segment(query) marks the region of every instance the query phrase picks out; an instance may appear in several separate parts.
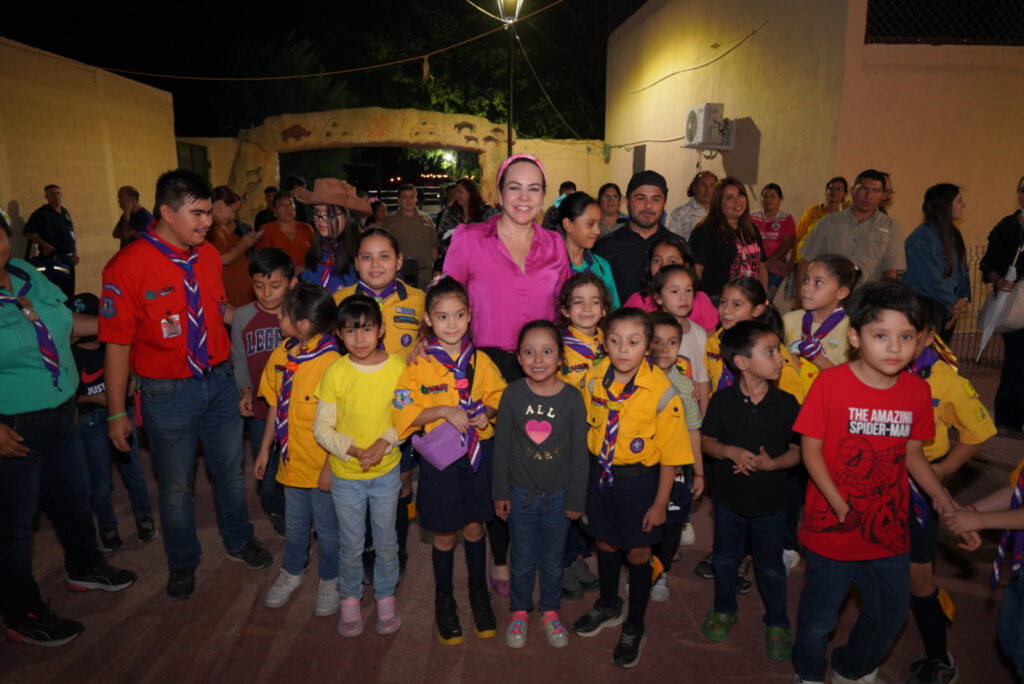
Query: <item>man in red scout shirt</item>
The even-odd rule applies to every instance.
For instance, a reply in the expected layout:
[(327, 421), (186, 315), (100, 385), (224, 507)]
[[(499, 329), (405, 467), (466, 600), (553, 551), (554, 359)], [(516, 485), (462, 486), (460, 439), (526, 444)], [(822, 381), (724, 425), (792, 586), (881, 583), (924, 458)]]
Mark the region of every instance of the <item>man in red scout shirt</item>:
[(105, 343), (110, 438), (118, 449), (126, 450), (130, 426), (123, 402), (130, 368), (139, 375), (143, 419), (159, 481), (159, 509), (170, 574), (166, 592), (172, 600), (191, 598), (195, 590), (195, 570), (201, 554), (193, 512), (193, 483), (197, 440), (202, 440), (205, 462), (211, 474), (218, 527), (229, 557), (243, 562), (251, 569), (263, 569), (272, 564), (272, 556), (255, 539), (247, 511), (242, 463), (242, 423), (237, 407), (239, 397), (228, 362), (230, 342), (222, 320), (226, 304), (220, 254), (204, 240), (211, 225), (212, 192), (208, 183), (193, 172), (178, 170), (162, 174), (156, 186), (156, 226), (114, 256), (103, 271), (99, 334)]

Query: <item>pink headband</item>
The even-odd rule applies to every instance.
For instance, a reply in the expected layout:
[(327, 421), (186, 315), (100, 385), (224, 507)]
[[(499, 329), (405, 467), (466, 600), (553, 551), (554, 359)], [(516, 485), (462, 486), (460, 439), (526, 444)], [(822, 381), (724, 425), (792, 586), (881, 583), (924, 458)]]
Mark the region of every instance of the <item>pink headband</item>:
[(540, 161), (532, 155), (525, 153), (519, 153), (509, 157), (503, 161), (499, 168), (497, 176), (497, 182), (500, 190), (500, 186), (501, 180), (507, 168), (512, 164), (519, 161), (528, 161), (534, 163), (540, 170), (543, 178), (546, 183), (546, 172), (544, 167)]

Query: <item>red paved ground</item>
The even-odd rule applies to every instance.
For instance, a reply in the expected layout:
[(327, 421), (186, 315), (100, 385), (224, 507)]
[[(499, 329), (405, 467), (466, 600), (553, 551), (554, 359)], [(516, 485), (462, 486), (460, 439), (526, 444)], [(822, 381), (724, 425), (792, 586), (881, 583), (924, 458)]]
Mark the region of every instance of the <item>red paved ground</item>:
[[(508, 650), (501, 637), (480, 641), (471, 634), (465, 590), (465, 568), (459, 551), (455, 577), (467, 638), (461, 647), (438, 645), (432, 630), (432, 581), (429, 546), (418, 541), (419, 529), (412, 525), (409, 572), (398, 593), (403, 626), (397, 634), (383, 638), (372, 631), (374, 617), (370, 592), (363, 601), (368, 632), (353, 640), (338, 636), (335, 617), (315, 618), (312, 613), (317, 581), (311, 576), (286, 607), (275, 611), (262, 607), (261, 596), (277, 574), (278, 566), (256, 573), (225, 557), (215, 526), (209, 485), (202, 471), (197, 476), (197, 514), (205, 557), (198, 571), (198, 594), (190, 601), (175, 604), (165, 598), (166, 568), (160, 540), (144, 546), (133, 537), (130, 511), (123, 486), (115, 485), (115, 502), (126, 544), (110, 561), (139, 572), (140, 582), (122, 593), (70, 594), (63, 587), (62, 557), (50, 524), (41, 516), (36, 541), (36, 577), (58, 613), (85, 621), (87, 631), (69, 646), (51, 649), (0, 643), (0, 682), (176, 682), (180, 681), (257, 682), (324, 681), (367, 682), (413, 682), (634, 681), (783, 683), (791, 681), (792, 665), (766, 660), (761, 627), (762, 606), (756, 592), (740, 598), (740, 619), (725, 644), (711, 644), (700, 635), (699, 626), (712, 601), (712, 582), (694, 577), (691, 568), (710, 547), (710, 505), (696, 511), (697, 545), (684, 550), (684, 559), (670, 574), (671, 601), (651, 604), (648, 614), (649, 641), (639, 666), (629, 672), (613, 667), (610, 660), (617, 629), (590, 639), (573, 638), (565, 650), (550, 649), (536, 628), (523, 651)], [(1002, 590), (990, 591), (986, 580), (997, 537), (988, 534), (982, 549), (965, 557), (946, 535), (937, 573), (959, 609), (948, 643), (961, 666), (962, 682), (995, 684), (1014, 680), (995, 643), (995, 622)], [(1024, 455), (1024, 442), (995, 438), (950, 486), (959, 500), (968, 501), (1002, 485), (1013, 465)], [(909, 665), (922, 651), (911, 617), (880, 672), (889, 683), (905, 681)], [(276, 537), (260, 511), (254, 485), (250, 487), (249, 507), (258, 534), (279, 561), (284, 541)], [(992, 397), (997, 379), (995, 370), (971, 373), (983, 397)], [(578, 602), (563, 602), (563, 617), (570, 622), (588, 609), (593, 594)], [(789, 590), (791, 619), (795, 615), (802, 579), (802, 564), (792, 575)], [(840, 640), (847, 634), (856, 609), (849, 600), (839, 628)], [(507, 615), (505, 599), (493, 601), (500, 621)]]

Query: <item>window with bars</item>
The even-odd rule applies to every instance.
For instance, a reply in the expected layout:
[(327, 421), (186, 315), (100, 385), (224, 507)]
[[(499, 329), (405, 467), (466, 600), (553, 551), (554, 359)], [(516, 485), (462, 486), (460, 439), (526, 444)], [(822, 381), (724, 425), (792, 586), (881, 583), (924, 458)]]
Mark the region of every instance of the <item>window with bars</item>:
[(905, 0), (869, 0), (865, 37), (865, 43), (890, 44), (1020, 45), (1024, 45), (1024, 0)]

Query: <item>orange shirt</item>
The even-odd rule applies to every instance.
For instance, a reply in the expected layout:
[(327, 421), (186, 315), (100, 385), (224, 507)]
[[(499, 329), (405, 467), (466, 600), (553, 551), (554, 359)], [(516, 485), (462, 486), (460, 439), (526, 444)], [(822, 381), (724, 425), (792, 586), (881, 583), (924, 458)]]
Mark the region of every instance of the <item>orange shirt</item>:
[[(130, 346), (130, 367), (145, 378), (170, 379), (193, 377), (186, 360), (188, 323), (183, 270), (172, 262), (145, 239), (139, 239), (118, 251), (105, 267), (102, 275), (101, 312), (99, 319), (99, 341)], [(207, 330), (207, 346), (211, 366), (227, 361), (230, 351), (230, 341), (222, 319), (226, 301), (220, 255), (212, 245), (204, 243), (198, 247), (199, 257), (195, 267)]]
[[(228, 303), (237, 308), (251, 302), (255, 299), (248, 271), (249, 260), (247, 256), (244, 254), (233, 263), (223, 267), (223, 280)], [(226, 254), (241, 240), (239, 236), (223, 227), (214, 225), (209, 230), (207, 237), (207, 242), (213, 245), (221, 255)]]
[(314, 229), (308, 224), (296, 221), (294, 225), (294, 239), (290, 239), (285, 235), (277, 222), (272, 222), (261, 226), (260, 230), (264, 230), (264, 235), (255, 246), (256, 250), (271, 247), (280, 248), (291, 258), (296, 267), (300, 272), (304, 267), (304, 261), (306, 253), (312, 246), (315, 238)]

